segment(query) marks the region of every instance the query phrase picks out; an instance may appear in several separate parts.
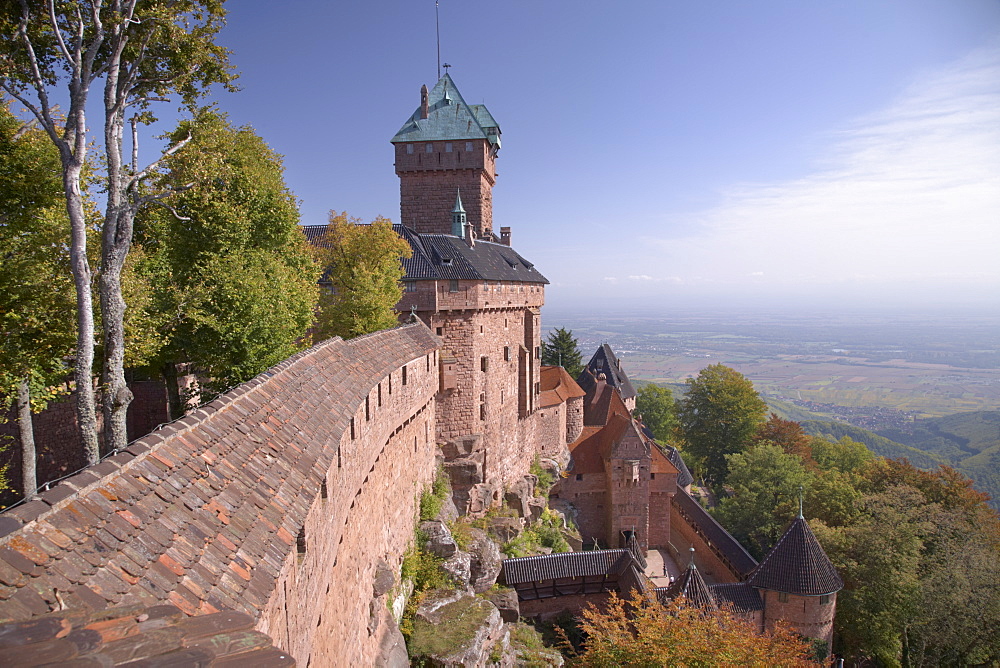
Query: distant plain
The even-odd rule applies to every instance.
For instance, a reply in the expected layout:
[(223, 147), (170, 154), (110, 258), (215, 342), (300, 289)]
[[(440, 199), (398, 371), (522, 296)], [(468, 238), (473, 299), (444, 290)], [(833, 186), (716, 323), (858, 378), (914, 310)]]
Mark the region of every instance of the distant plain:
[(710, 364), (723, 363), (745, 374), (762, 394), (823, 413), (822, 405), (893, 410), (922, 418), (979, 410), (1000, 410), (1000, 314), (952, 313), (863, 313), (700, 311), (687, 310), (657, 315), (587, 315), (569, 312), (546, 313), (546, 326), (572, 329), (586, 361), (600, 343), (610, 343), (631, 378), (664, 384), (680, 384)]

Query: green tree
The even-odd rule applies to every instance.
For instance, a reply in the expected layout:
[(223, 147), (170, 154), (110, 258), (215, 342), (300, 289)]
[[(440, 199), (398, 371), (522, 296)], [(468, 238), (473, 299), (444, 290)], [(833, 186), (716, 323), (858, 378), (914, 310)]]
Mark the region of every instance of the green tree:
[(1000, 639), (995, 632), (1000, 624), (1000, 519), (984, 499), (950, 470), (918, 471), (904, 461), (875, 460), (865, 467), (862, 483), (869, 491), (856, 503), (857, 513), (852, 521), (840, 527), (815, 526), (817, 536), (844, 579), (846, 588), (839, 595), (835, 632), (840, 651), (857, 659), (874, 658), (887, 665), (987, 665), (1000, 659)]
[(541, 356), (543, 365), (554, 366), (562, 366), (572, 378), (577, 378), (583, 369), (582, 355), (578, 347), (577, 339), (572, 335), (572, 331), (564, 328), (556, 328), (548, 334), (547, 338), (542, 341), (542, 346)]
[(314, 333), (315, 341), (335, 336), (347, 339), (394, 326), (398, 323), (398, 315), (395, 309), (403, 294), (401, 280), (405, 273), (400, 259), (411, 257), (412, 251), (409, 244), (394, 231), (390, 220), (380, 217), (368, 225), (361, 224), (359, 219), (349, 218), (345, 212), (330, 211), (330, 222), (324, 237), (316, 252), (320, 265), (324, 268), (331, 287), (320, 296), (320, 311)]
[[(135, 308), (135, 319), (127, 321), (130, 346), (135, 353), (133, 361), (163, 373), (170, 388), (176, 389), (175, 364), (189, 361), (204, 379), (203, 386), (213, 394), (247, 380), (300, 349), (316, 307), (318, 270), (298, 225), (299, 216), (295, 199), (285, 184), (281, 159), (250, 127), (233, 128), (223, 114), (204, 110), (193, 120), (183, 122), (171, 138), (191, 136), (187, 149), (168, 157), (152, 186), (162, 191), (177, 191), (169, 200), (169, 207), (144, 210), (137, 221), (135, 269), (125, 273)], [(171, 401), (174, 414), (180, 411), (179, 397)]]
[[(94, 315), (91, 300), (91, 266), (87, 252), (87, 230), (82, 181), (90, 140), (86, 118), (90, 90), (103, 88), (104, 115), (101, 136), (104, 151), (106, 208), (103, 223), (99, 283), (103, 351), (102, 382), (105, 449), (119, 449), (127, 444), (125, 415), (132, 397), (124, 378), (124, 321), (126, 309), (120, 282), (131, 242), (135, 213), (162, 194), (144, 190), (142, 182), (155, 164), (142, 168), (138, 161), (138, 126), (156, 120), (148, 108), (152, 101), (178, 97), (190, 108), (212, 83), (227, 84), (233, 77), (228, 62), (228, 51), (213, 42), (226, 17), (221, 3), (210, 0), (112, 0), (102, 3), (42, 3), (25, 0), (6, 0), (0, 4), (0, 88), (27, 108), (59, 151), (66, 208), (70, 221), (71, 265), (76, 286), (77, 336), (75, 362), (78, 420), (89, 463), (99, 459), (95, 399), (91, 384), (94, 346)], [(58, 84), (66, 82), (65, 119), (56, 118)], [(168, 156), (183, 147), (186, 137), (166, 150)], [(131, 129), (130, 143), (125, 141), (127, 122)]]
[(31, 413), (40, 410), (55, 393), (53, 388), (63, 380), (67, 372), (65, 360), (71, 351), (74, 338), (73, 317), (73, 287), (67, 243), (68, 239), (58, 153), (45, 136), (18, 121), (5, 105), (0, 105), (0, 419), (15, 402), (22, 459), (20, 489), (26, 497), (37, 490), (36, 456)]
[(751, 439), (765, 421), (766, 405), (747, 378), (728, 366), (716, 364), (703, 369), (696, 378), (687, 379), (687, 394), (678, 401), (677, 415), (685, 445), (685, 456), (692, 458), (697, 470), (718, 487), (724, 482), (728, 474), (726, 456), (740, 452), (750, 443)]
[(847, 473), (860, 472), (871, 462), (875, 460), (875, 455), (863, 444), (845, 436), (836, 441), (831, 440), (820, 437), (811, 437), (809, 446), (814, 460), (821, 469), (829, 471), (835, 470)]
[(732, 494), (723, 499), (713, 513), (718, 520), (735, 537), (742, 542), (755, 557), (760, 559), (777, 541), (790, 519), (797, 516), (800, 490), (811, 483), (812, 476), (798, 456), (784, 452), (780, 446), (763, 441), (743, 452), (727, 455), (729, 474), (725, 484)]
[(666, 443), (672, 439), (678, 426), (675, 403), (671, 389), (652, 384), (641, 386), (637, 394), (635, 412), (640, 414), (643, 422), (652, 432), (657, 441), (661, 443)]

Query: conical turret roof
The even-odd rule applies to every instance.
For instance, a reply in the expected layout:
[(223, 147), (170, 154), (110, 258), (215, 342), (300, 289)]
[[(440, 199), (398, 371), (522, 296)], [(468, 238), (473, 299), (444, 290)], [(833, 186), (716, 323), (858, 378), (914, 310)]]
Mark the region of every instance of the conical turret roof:
[(776, 544), (747, 579), (747, 583), (757, 588), (808, 596), (815, 596), (833, 593), (843, 588), (843, 582), (837, 571), (825, 553), (803, 517), (799, 516), (789, 526)]
[(681, 576), (665, 589), (658, 589), (662, 594), (662, 601), (671, 601), (678, 597), (682, 597), (690, 604), (703, 608), (714, 610), (718, 608), (715, 598), (701, 576), (693, 560)]

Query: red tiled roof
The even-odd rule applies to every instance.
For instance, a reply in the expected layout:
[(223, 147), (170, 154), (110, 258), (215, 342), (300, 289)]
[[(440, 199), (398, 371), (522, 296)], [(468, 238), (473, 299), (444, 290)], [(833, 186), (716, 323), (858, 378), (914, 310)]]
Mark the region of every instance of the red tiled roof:
[(608, 423), (603, 426), (585, 426), (580, 436), (574, 443), (569, 446), (571, 457), (570, 471), (574, 474), (599, 473), (605, 473), (604, 461), (610, 457), (611, 451), (615, 444), (619, 442), (631, 425), (631, 421), (626, 417), (618, 415), (612, 415)]
[(585, 393), (566, 371), (562, 366), (542, 366), (540, 370), (540, 384), (539, 405), (544, 408), (566, 402), (570, 398), (584, 397)]
[(146, 608), (137, 606), (99, 611), (80, 610), (56, 612), (36, 619), (0, 624), (0, 653), (5, 665), (27, 668), (58, 665), (89, 666), (252, 666), (256, 668), (293, 668), (296, 662), (289, 654), (274, 647), (270, 637), (253, 629), (255, 619), (243, 613), (222, 612), (189, 618), (174, 606), (161, 605)]
[(345, 341), (335, 339), (303, 351), (180, 420), (155, 431), (123, 451), (55, 486), (36, 500), (0, 514), (0, 620), (21, 619), (64, 608), (171, 603), (189, 615), (231, 609), (254, 614), (268, 601), (287, 556), (296, 549), (296, 537), (334, 459), (345, 426), (373, 385), (400, 366), (435, 350), (439, 342), (421, 322)]

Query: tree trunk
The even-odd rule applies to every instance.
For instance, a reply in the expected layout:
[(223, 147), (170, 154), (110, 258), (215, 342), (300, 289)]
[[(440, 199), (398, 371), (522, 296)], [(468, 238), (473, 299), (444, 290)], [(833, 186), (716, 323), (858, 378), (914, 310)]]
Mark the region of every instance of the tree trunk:
[(180, 393), (178, 383), (176, 364), (172, 361), (168, 361), (161, 367), (161, 374), (164, 380), (167, 390), (168, 408), (168, 412), (170, 419), (176, 419), (182, 417), (184, 407), (181, 403)]
[(87, 463), (91, 465), (96, 464), (100, 457), (97, 423), (95, 395), (93, 386), (92, 371), (94, 355), (94, 321), (90, 264), (87, 258), (87, 229), (80, 186), (80, 177), (83, 160), (81, 154), (71, 155), (67, 150), (62, 152), (64, 171), (64, 185), (68, 214), (71, 225), (71, 262), (76, 290), (77, 314), (77, 341), (74, 363), (74, 375), (77, 397), (77, 419)]
[(104, 338), (103, 397), (102, 405), (104, 417), (104, 439), (106, 450), (111, 451), (124, 449), (127, 445), (127, 428), (126, 424), (127, 410), (133, 396), (126, 382), (124, 372), (124, 319), (125, 303), (121, 293), (120, 266), (116, 272), (112, 262), (105, 261), (100, 282), (100, 292)]
[(113, 58), (109, 65), (105, 88), (105, 150), (108, 177), (107, 206), (102, 235), (102, 256), (100, 286), (100, 298), (102, 311), (104, 362), (103, 366), (104, 398), (103, 403), (105, 446), (110, 452), (127, 447), (126, 415), (133, 396), (126, 383), (124, 372), (124, 317), (126, 305), (121, 292), (121, 274), (131, 243), (134, 214), (129, 198), (128, 185), (131, 175), (123, 163), (122, 155), (124, 122), (124, 106), (119, 86), (120, 62)]
[(24, 377), (17, 387), (17, 415), (19, 434), (22, 452), (22, 491), (25, 498), (30, 498), (37, 490), (37, 483), (36, 468), (37, 458), (33, 432), (32, 418), (28, 377)]

